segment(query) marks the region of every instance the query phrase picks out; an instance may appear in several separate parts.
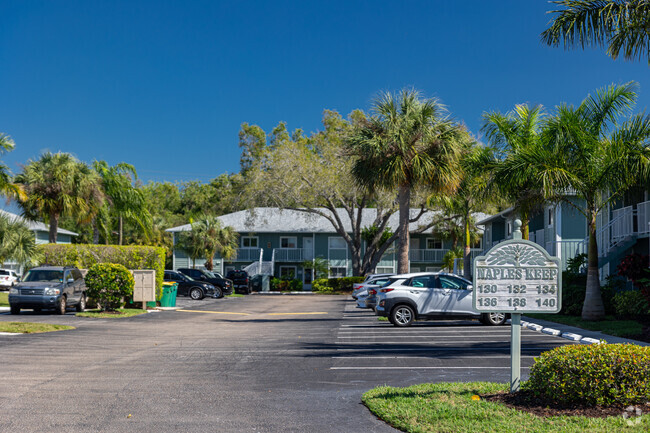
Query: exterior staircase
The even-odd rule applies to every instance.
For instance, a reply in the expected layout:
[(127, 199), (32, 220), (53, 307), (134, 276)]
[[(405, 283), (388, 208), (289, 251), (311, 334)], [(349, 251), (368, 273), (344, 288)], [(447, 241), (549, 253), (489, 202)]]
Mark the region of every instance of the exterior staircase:
[(263, 261), (263, 249), (260, 249), (260, 253), (259, 260), (254, 262), (247, 266), (242, 269), (249, 274), (250, 278), (259, 275), (267, 275), (272, 276), (274, 271), (275, 259), (275, 251), (273, 252), (271, 261)]

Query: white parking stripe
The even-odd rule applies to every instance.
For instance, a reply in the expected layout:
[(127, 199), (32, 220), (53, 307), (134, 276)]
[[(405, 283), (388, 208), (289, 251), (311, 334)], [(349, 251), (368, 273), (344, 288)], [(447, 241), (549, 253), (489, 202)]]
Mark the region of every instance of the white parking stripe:
[[(433, 358), (429, 356), (332, 356), (332, 359), (425, 359), (430, 360), (435, 359), (437, 360), (439, 358)], [(483, 355), (479, 358), (484, 359), (509, 359), (510, 355), (503, 354), (505, 355)], [(467, 356), (454, 356), (456, 357), (444, 358), (445, 360), (452, 359), (456, 359), (460, 360), (468, 358)], [(526, 355), (522, 355), (521, 358), (534, 358), (537, 356)]]
[[(485, 369), (489, 370), (504, 369), (510, 369), (510, 366), (497, 367), (475, 366), (429, 366), (410, 367), (404, 366), (388, 366), (384, 367), (374, 366), (356, 366), (354, 367), (330, 367), (330, 370), (395, 370), (436, 369), (461, 369), (465, 370), (476, 369)], [(529, 369), (529, 367), (523, 367), (522, 365), (521, 370)]]

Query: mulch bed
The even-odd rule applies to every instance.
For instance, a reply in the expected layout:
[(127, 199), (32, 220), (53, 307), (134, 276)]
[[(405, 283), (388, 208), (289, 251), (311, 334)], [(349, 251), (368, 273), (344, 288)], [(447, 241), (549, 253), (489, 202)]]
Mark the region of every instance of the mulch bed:
[(561, 405), (539, 399), (530, 394), (522, 391), (513, 394), (507, 393), (502, 393), (479, 396), (484, 400), (501, 403), (508, 407), (527, 412), (540, 417), (563, 416), (582, 416), (596, 418), (602, 418), (612, 416), (621, 416), (625, 413), (630, 417), (634, 417), (638, 415), (637, 408), (644, 414), (650, 414), (650, 402), (643, 405), (637, 405), (632, 408), (615, 406), (616, 407), (605, 407), (601, 406), (589, 407), (576, 405), (570, 406)]

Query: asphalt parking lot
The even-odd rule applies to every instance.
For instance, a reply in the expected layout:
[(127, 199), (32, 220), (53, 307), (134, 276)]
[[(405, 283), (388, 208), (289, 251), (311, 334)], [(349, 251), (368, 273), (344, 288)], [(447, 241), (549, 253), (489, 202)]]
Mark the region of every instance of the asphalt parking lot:
[[(375, 418), (360, 402), (361, 393), (378, 385), (406, 386), (423, 382), (484, 380), (509, 382), (509, 327), (487, 327), (471, 321), (419, 322), (410, 328), (398, 328), (378, 320), (371, 311), (355, 309), (353, 300), (340, 296), (249, 296), (245, 298), (192, 300), (177, 298), (181, 310), (157, 312), (122, 320), (76, 318), (71, 312), (64, 316), (28, 313), (15, 316), (0, 313), (0, 321), (34, 321), (75, 325), (76, 330), (34, 335), (0, 336), (0, 349), (4, 372), (0, 394), (0, 431), (129, 432), (133, 431), (232, 432), (387, 432), (396, 431)], [(569, 341), (523, 329), (522, 334), (522, 371), (524, 378), (536, 354)]]

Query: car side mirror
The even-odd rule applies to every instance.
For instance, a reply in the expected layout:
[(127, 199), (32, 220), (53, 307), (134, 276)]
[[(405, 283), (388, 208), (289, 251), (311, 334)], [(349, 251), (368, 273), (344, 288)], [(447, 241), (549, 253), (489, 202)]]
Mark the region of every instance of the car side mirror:
[(469, 291), (473, 290), (473, 285), (468, 285), (467, 288), (467, 290), (471, 290)]
[(73, 278), (69, 278), (67, 281), (68, 284), (70, 284), (74, 283), (74, 279)]

